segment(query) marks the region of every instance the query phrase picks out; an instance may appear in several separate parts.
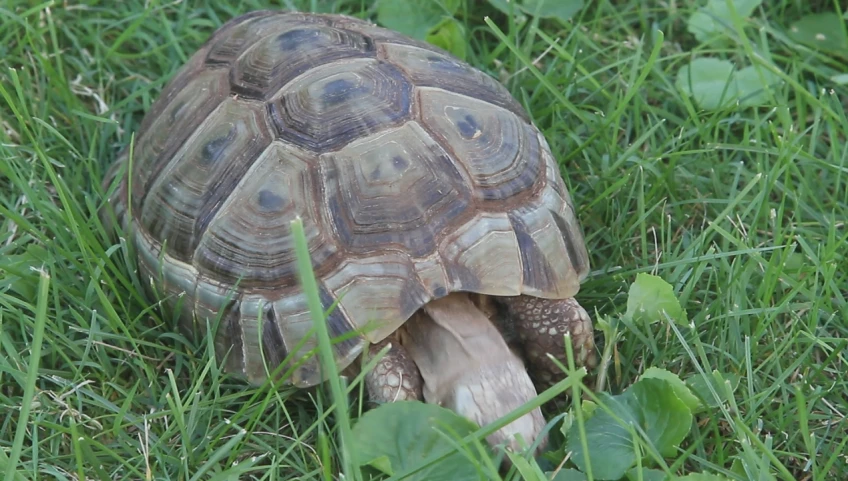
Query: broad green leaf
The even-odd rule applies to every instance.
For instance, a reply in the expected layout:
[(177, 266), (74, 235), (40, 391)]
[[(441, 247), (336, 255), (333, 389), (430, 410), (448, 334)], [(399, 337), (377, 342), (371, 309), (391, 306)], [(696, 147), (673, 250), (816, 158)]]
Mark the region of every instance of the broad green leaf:
[(694, 98), (701, 107), (712, 110), (726, 106), (738, 101), (741, 106), (752, 107), (768, 105), (769, 98), (766, 92), (783, 82), (781, 78), (767, 69), (750, 66), (737, 71), (729, 61), (710, 58), (703, 58), (695, 60), (680, 69), (677, 77), (676, 86)]
[(584, 0), (523, 0), (520, 5), (523, 10), (530, 15), (537, 16), (543, 18), (555, 18), (564, 22), (570, 19), (584, 7)]
[(457, 20), (452, 17), (448, 17), (443, 19), (439, 24), (432, 28), (426, 37), (426, 41), (449, 52), (460, 59), (464, 60), (467, 58), (466, 43), (463, 26)]
[(660, 470), (647, 468), (641, 467), (643, 468), (633, 468), (627, 471), (627, 481), (664, 481), (668, 479), (665, 472)]
[(693, 98), (696, 103), (703, 108), (710, 110), (716, 110), (736, 102), (738, 98), (737, 86), (733, 76), (733, 65), (728, 61), (710, 58), (699, 58), (684, 66), (679, 70), (676, 81), (676, 86)]
[[(725, 381), (729, 382), (731, 393), (735, 390), (738, 385), (741, 377), (732, 373), (721, 373), (715, 370), (707, 374), (707, 378), (699, 374), (695, 374), (687, 378), (685, 382), (691, 390), (707, 407), (714, 408), (723, 403), (728, 401), (725, 391), (724, 385)], [(710, 389), (710, 384), (720, 399), (716, 400)]]
[(691, 412), (695, 412), (701, 404), (699, 399), (690, 389), (683, 380), (682, 380), (675, 374), (667, 370), (655, 367), (650, 367), (639, 377), (642, 379), (653, 378), (662, 379), (668, 382), (680, 400), (688, 407)]
[[(596, 414), (585, 422), (586, 440), (588, 451), (583, 450), (577, 423), (573, 423), (566, 442), (567, 450), (572, 452), (571, 461), (583, 472), (587, 472), (586, 452), (591, 463), (594, 480), (619, 480), (637, 460), (632, 435), (625, 425), (636, 425), (640, 424), (637, 413), (625, 402), (625, 398), (629, 398), (631, 394), (627, 391), (622, 394), (614, 396), (601, 392), (597, 393), (601, 403), (614, 413), (615, 417), (602, 408), (597, 409)], [(621, 418), (621, 423), (615, 418)]]
[(558, 471), (555, 476), (553, 476), (554, 472), (550, 472), (546, 473), (548, 477), (551, 481), (587, 481), (587, 475), (577, 470), (565, 468)]
[(582, 9), (585, 3), (584, 0), (488, 0), (488, 3), (503, 13), (516, 15), (525, 14), (542, 18), (555, 18), (564, 22), (570, 19), (578, 12)]
[(460, 5), (460, 0), (380, 0), (377, 7), (377, 22), (383, 26), (392, 29), (421, 40), (425, 40), (430, 30), (436, 26), (445, 18), (453, 17)]
[(796, 41), (817, 49), (848, 54), (848, 35), (845, 23), (836, 13), (828, 12), (808, 15), (791, 25), (789, 32), (789, 36)]
[[(399, 401), (382, 405), (365, 413), (353, 427), (352, 434), (357, 450), (356, 458), (360, 465), (369, 465), (389, 475), (395, 474), (411, 468), (417, 468), (428, 456), (437, 456), (454, 450), (448, 440), (458, 440), (477, 430), (476, 424), (449, 410), (436, 405), (412, 401)], [(480, 477), (477, 469), (464, 453), (454, 452), (422, 469), (404, 480), (450, 479), (463, 480), (476, 480)]]
[(681, 307), (673, 292), (672, 286), (657, 276), (642, 273), (637, 275), (635, 281), (631, 284), (628, 296), (627, 307), (625, 318), (635, 322), (654, 323), (665, 319), (663, 312), (667, 313), (672, 320), (679, 324), (685, 325), (687, 321), (686, 313)]
[(513, 15), (517, 15), (523, 13), (522, 9), (517, 4), (516, 0), (488, 0), (488, 3), (503, 13), (509, 15), (511, 12)]
[(676, 448), (689, 432), (693, 416), (690, 410), (677, 396), (673, 387), (669, 382), (659, 379), (641, 379), (628, 389), (636, 401), (641, 411), (640, 415), (641, 427), (657, 450), (664, 456), (670, 456), (676, 453)]
[[(733, 29), (733, 14), (728, 6), (727, 0), (709, 0), (705, 6), (701, 8), (690, 17), (687, 23), (687, 30), (694, 35), (699, 42), (703, 43), (726, 31)], [(762, 0), (732, 0), (737, 15), (742, 18), (749, 17), (762, 2)]]
[(737, 85), (737, 89), (741, 105), (746, 106), (760, 106), (769, 105), (769, 98), (767, 94), (767, 90), (772, 89), (782, 81), (779, 77), (770, 71), (760, 67), (758, 72), (757, 67), (749, 66), (734, 73), (734, 77)]
[[(642, 447), (636, 447), (628, 426), (638, 427), (644, 434), (644, 438), (664, 456), (675, 454), (675, 449), (688, 433), (692, 423), (692, 414), (687, 406), (677, 397), (671, 384), (663, 379), (639, 379), (623, 393), (615, 396), (599, 393), (598, 398), (612, 413), (600, 408), (595, 413), (585, 424), (589, 457), (595, 479), (604, 480), (619, 480), (636, 464), (637, 454), (644, 452)], [(578, 428), (575, 422), (571, 427), (566, 444), (568, 450), (573, 452), (572, 460), (582, 472), (587, 472), (587, 466)]]
[(675, 478), (673, 481), (729, 481), (729, 478), (722, 476), (714, 474), (698, 473), (695, 473), (684, 476)]

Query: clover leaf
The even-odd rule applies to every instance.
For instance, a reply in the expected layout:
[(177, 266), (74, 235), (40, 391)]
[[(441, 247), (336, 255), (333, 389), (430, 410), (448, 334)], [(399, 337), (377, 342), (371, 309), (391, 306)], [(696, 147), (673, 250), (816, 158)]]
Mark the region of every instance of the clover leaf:
[(573, 423), (568, 433), (567, 450), (572, 451), (572, 460), (581, 471), (586, 472), (589, 463), (594, 478), (601, 480), (617, 480), (623, 477), (635, 464), (642, 449), (634, 444), (635, 438), (631, 432), (632, 428), (663, 456), (671, 456), (690, 430), (693, 415), (691, 411), (675, 392), (671, 382), (658, 378), (642, 378), (619, 395), (597, 394), (604, 408), (598, 407), (593, 416), (585, 422), (586, 443), (588, 450), (582, 448), (578, 423)]
[(466, 43), (463, 26), (457, 20), (452, 17), (446, 17), (438, 24), (431, 29), (426, 36), (426, 41), (449, 52), (460, 59), (465, 60), (467, 56)]
[[(724, 34), (728, 30), (732, 30), (733, 18), (733, 13), (730, 9), (726, 0), (709, 0), (707, 4), (691, 15), (687, 23), (687, 30), (694, 35), (699, 42), (704, 43)], [(734, 0), (734, 8), (737, 16), (744, 18), (750, 16), (763, 0)]]
[(430, 32), (432, 28), (436, 26), (446, 17), (450, 18), (455, 14), (461, 4), (460, 0), (380, 0), (377, 7), (377, 22), (383, 26), (400, 32), (420, 40), (424, 40)]
[(717, 110), (738, 103), (743, 106), (762, 106), (768, 104), (768, 99), (767, 91), (780, 82), (780, 77), (763, 67), (758, 69), (752, 66), (737, 71), (729, 61), (712, 58), (699, 58), (684, 66), (679, 70), (676, 81), (677, 87), (691, 97), (701, 107), (710, 110)]
[(685, 325), (687, 321), (687, 316), (673, 292), (672, 286), (658, 276), (642, 273), (637, 275), (635, 281), (631, 284), (628, 296), (627, 307), (624, 317), (634, 322), (654, 323), (665, 319), (664, 312), (677, 323)]
[(584, 5), (584, 0), (488, 0), (488, 3), (505, 14), (516, 14), (523, 13), (527, 15), (534, 16), (541, 18), (552, 18), (565, 22), (574, 16)]
[(458, 440), (476, 431), (478, 427), (475, 423), (449, 410), (433, 404), (427, 404), (415, 401), (398, 401), (384, 404), (363, 414), (351, 431), (357, 451), (356, 457), (360, 466), (369, 465), (387, 474), (392, 475), (418, 467), (428, 458), (446, 454), (444, 458), (430, 464), (404, 479), (409, 480), (445, 479), (466, 480), (479, 480), (479, 473), (472, 461), (455, 448), (449, 440)]
[(655, 367), (649, 367), (640, 377), (640, 379), (647, 379), (649, 378), (662, 379), (668, 382), (670, 386), (683, 403), (693, 412), (694, 412), (702, 405), (697, 395), (693, 393), (684, 381), (680, 379), (677, 375), (667, 370)]
[(844, 27), (845, 22), (834, 12), (807, 15), (791, 25), (788, 35), (794, 40), (816, 49), (848, 55), (848, 35)]
[(717, 110), (735, 102), (738, 97), (737, 85), (733, 80), (733, 64), (724, 60), (709, 58), (699, 58), (684, 66), (679, 70), (676, 81), (676, 86), (694, 99), (695, 103), (708, 110)]

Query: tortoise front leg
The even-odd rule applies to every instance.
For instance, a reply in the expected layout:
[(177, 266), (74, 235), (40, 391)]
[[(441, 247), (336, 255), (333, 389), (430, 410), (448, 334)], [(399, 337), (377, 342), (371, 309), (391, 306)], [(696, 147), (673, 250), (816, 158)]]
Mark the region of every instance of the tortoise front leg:
[(406, 400), (423, 400), (422, 388), (423, 384), (421, 374), (407, 351), (400, 343), (395, 333), (382, 341), (369, 346), (369, 359), (375, 357), (387, 344), (391, 343), (391, 348), (385, 355), (365, 377), (365, 384), (371, 401), (378, 404)]
[(597, 356), (594, 348), (593, 325), (590, 316), (574, 298), (560, 299), (547, 299), (524, 295), (497, 298), (506, 308), (516, 330), (532, 375), (540, 391), (550, 387), (563, 377), (563, 371), (548, 357), (548, 353), (565, 366), (568, 366), (564, 336), (570, 333), (576, 365), (591, 368), (597, 364)]

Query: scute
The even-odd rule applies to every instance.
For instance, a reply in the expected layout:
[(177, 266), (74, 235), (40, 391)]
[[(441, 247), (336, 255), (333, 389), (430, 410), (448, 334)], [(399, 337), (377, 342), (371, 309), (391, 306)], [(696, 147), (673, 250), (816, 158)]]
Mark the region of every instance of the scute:
[(396, 64), (409, 75), (415, 85), (419, 87), (431, 87), (472, 97), (506, 109), (523, 121), (528, 122), (527, 114), (502, 85), (493, 78), (439, 50), (432, 46), (426, 47), (418, 45), (397, 44), (389, 42), (380, 45), (382, 54), (387, 60)]
[[(285, 322), (277, 322), (289, 353), (288, 362), (301, 364), (291, 374), (289, 381), (296, 386), (306, 387), (315, 385), (323, 379), (318, 358), (314, 356), (304, 359), (306, 354), (317, 349), (317, 342), (313, 334), (314, 328), (305, 294), (299, 289), (292, 289), (284, 295), (276, 298), (273, 302), (273, 307), (276, 318)], [(364, 335), (355, 332), (353, 322), (339, 309), (333, 309), (326, 318), (328, 331), (334, 342), (334, 353), (339, 366), (347, 366), (361, 353), (365, 343)], [(323, 283), (319, 281), (319, 294), (321, 302), (325, 309), (336, 304), (338, 300)], [(253, 354), (249, 359), (257, 365), (261, 364), (262, 359)]]
[(316, 194), (319, 183), (315, 156), (283, 141), (274, 141), (258, 157), (208, 227), (194, 254), (194, 262), (203, 274), (215, 277), (226, 283), (240, 282), (243, 288), (260, 288), (267, 291), (285, 289), (295, 285), (296, 261), (290, 223), (299, 217), (303, 220), (309, 248), (314, 263), (319, 266), (328, 261), (337, 251), (329, 226), (320, 208), (321, 200)]
[(269, 35), (265, 35), (242, 53), (236, 62), (231, 74), (234, 93), (250, 98), (267, 99), (273, 96), (286, 84), (298, 76), (315, 67), (339, 60), (374, 56), (374, 48), (370, 39), (361, 35), (329, 26), (304, 22), (282, 31), (276, 31)]
[(415, 257), (425, 256), (436, 248), (439, 234), (453, 223), (456, 218), (466, 213), (471, 201), (471, 191), (462, 181), (456, 166), (438, 144), (416, 122), (410, 122), (401, 127), (385, 130), (370, 137), (355, 141), (337, 153), (321, 155), (321, 169), (325, 195), (325, 205), (340, 243), (351, 253), (376, 255), (387, 249), (400, 249)]
[(138, 265), (140, 277), (147, 287), (155, 287), (158, 296), (171, 299), (172, 305), (180, 319), (184, 321), (191, 319), (192, 313), (195, 308), (194, 295), (198, 278), (198, 274), (195, 268), (190, 264), (179, 261), (168, 255), (162, 255), (160, 243), (150, 237), (144, 230), (137, 229), (132, 232), (134, 243), (139, 253)]
[(422, 122), (435, 137), (452, 152), (459, 164), (464, 167), (473, 182), (475, 198), (485, 201), (506, 201), (513, 203), (543, 184), (545, 175), (536, 135), (532, 128), (518, 117), (506, 110), (489, 103), (470, 97), (449, 93), (439, 89), (420, 88), (417, 101)]
[[(435, 47), (352, 17), (263, 11), (235, 18), (216, 31), (165, 87), (143, 122), (134, 148), (131, 213), (126, 178), (121, 178), (114, 200), (123, 225), (133, 223), (132, 238), (139, 252), (139, 271), (150, 292), (164, 297), (185, 330), (197, 338), (215, 333), (215, 352), (225, 369), (260, 384), (275, 370), (297, 386), (311, 386), (323, 380), (317, 357), (300, 358), (316, 348), (308, 305), (297, 278), (290, 221), (302, 218), (324, 309), (335, 306), (325, 321), (331, 335), (345, 338), (333, 345), (337, 363), (343, 369), (359, 355), (367, 342), (380, 341), (426, 303), (458, 290), (497, 295), (527, 294), (553, 298), (573, 297), (590, 266), (575, 209), (548, 144), (521, 107), (498, 81)], [(129, 158), (124, 150), (105, 181), (111, 182)]]
[(566, 235), (559, 229), (553, 213), (540, 204), (532, 207), (522, 208), (510, 213), (510, 220), (518, 243), (523, 273), (523, 285), (522, 292), (540, 297), (563, 298), (572, 296), (578, 290), (580, 277), (577, 272), (568, 249), (568, 244), (578, 239), (570, 233)]
[(199, 277), (193, 295), (195, 302), (194, 316), (188, 319), (183, 319), (181, 326), (185, 331), (199, 335), (210, 332), (215, 332), (214, 342), (216, 357), (223, 366), (225, 371), (235, 373), (246, 374), (250, 371), (246, 368), (247, 352), (247, 346), (244, 341), (244, 335), (240, 305), (241, 297), (237, 285), (223, 285), (208, 278)]
[(266, 37), (273, 32), (282, 32), (301, 25), (310, 23), (327, 24), (318, 16), (290, 14), (284, 19), (272, 11), (258, 11), (238, 17), (224, 25), (207, 41), (208, 49), (205, 59), (207, 65), (214, 66), (218, 63), (222, 66), (229, 66), (248, 48), (261, 38)]
[(236, 99), (228, 98), (211, 114), (182, 148), (174, 154), (167, 169), (162, 172), (148, 191), (141, 208), (141, 221), (152, 237), (167, 245), (167, 252), (183, 261), (189, 261), (209, 222), (214, 216), (221, 204), (235, 189), (244, 174), (254, 162), (257, 156), (270, 142), (270, 136), (262, 110), (253, 105)]
[(279, 138), (317, 152), (335, 151), (354, 140), (400, 124), (409, 117), (412, 87), (397, 68), (389, 64), (366, 58), (328, 64), (310, 70), (284, 87), (270, 102), (269, 110)]
[(522, 265), (516, 236), (506, 214), (482, 212), (454, 231), (445, 233), (440, 246), (440, 252), (450, 284), (451, 291), (466, 291), (499, 296), (514, 296), (522, 293)]
[(146, 118), (151, 120), (142, 128), (134, 149), (133, 176), (133, 191), (134, 209), (140, 209), (151, 183), (155, 181), (176, 152), (192, 134), (196, 125), (200, 124), (227, 97), (228, 87), (226, 72), (205, 70), (197, 72), (195, 76), (187, 78), (183, 88), (172, 92), (167, 103), (160, 103), (157, 114)]
[(398, 319), (407, 319), (424, 303), (431, 298), (421, 285), (415, 279), (414, 267), (409, 257), (401, 252), (389, 250), (384, 253), (362, 258), (350, 258), (344, 261), (335, 272), (325, 277), (324, 284), (339, 300), (339, 308), (371, 342), (379, 341), (395, 330)]

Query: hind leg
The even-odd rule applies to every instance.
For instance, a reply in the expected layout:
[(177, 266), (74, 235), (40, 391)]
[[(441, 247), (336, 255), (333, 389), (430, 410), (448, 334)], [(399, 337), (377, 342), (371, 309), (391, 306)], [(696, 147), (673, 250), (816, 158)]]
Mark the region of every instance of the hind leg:
[(591, 368), (597, 364), (597, 355), (594, 348), (593, 327), (592, 321), (585, 309), (573, 298), (563, 299), (546, 299), (525, 295), (497, 298), (506, 308), (516, 330), (532, 375), (540, 391), (546, 389), (560, 380), (563, 376), (563, 371), (548, 357), (548, 353), (565, 366), (568, 366), (564, 335), (570, 334), (576, 365)]
[(375, 357), (387, 344), (391, 343), (392, 347), (376, 365), (365, 377), (366, 388), (371, 401), (378, 404), (404, 400), (423, 400), (422, 388), (423, 384), (421, 374), (407, 351), (393, 334), (386, 339), (369, 347), (369, 359)]

